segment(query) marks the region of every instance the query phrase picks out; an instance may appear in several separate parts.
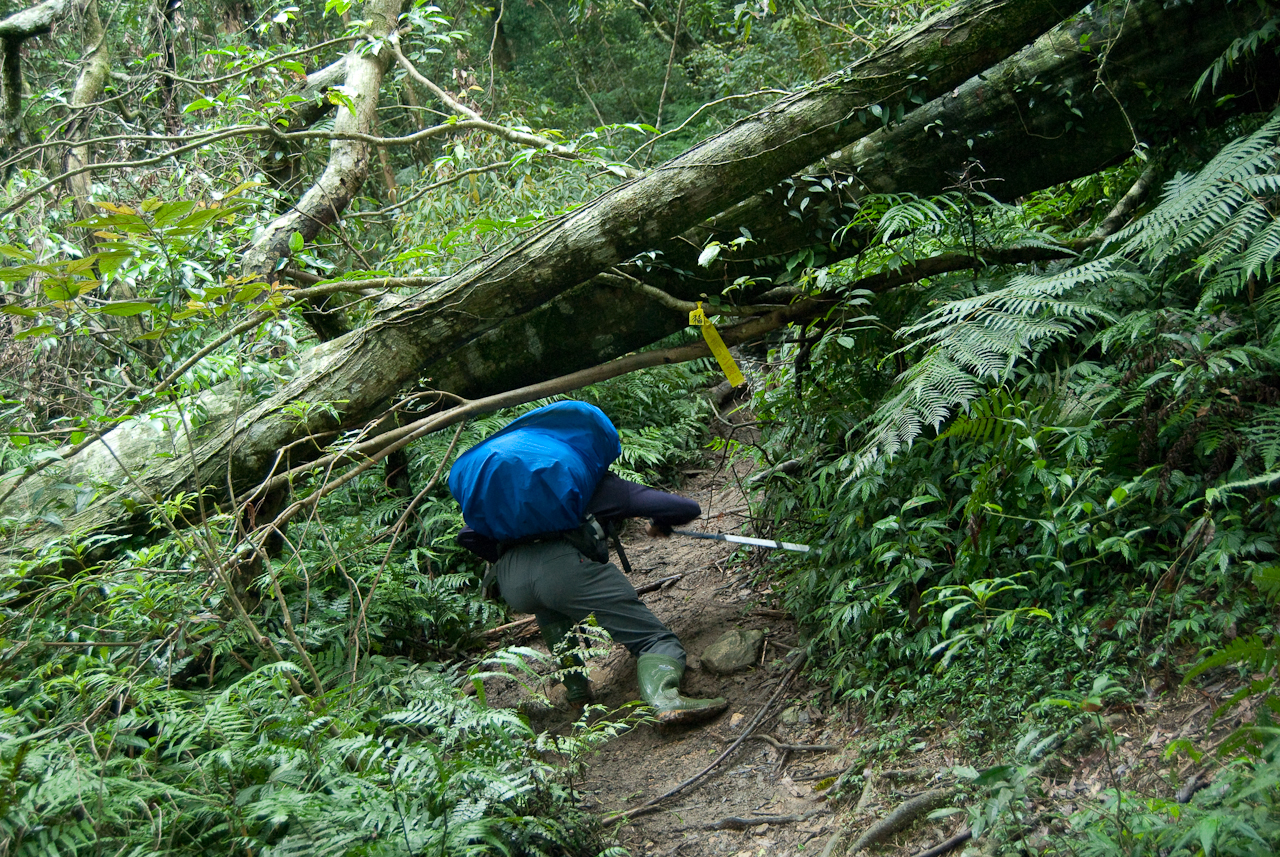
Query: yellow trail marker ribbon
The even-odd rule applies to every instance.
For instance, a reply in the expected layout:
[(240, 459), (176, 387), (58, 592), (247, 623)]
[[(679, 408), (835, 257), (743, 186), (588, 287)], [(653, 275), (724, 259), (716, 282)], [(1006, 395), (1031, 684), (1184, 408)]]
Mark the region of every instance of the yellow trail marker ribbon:
[(696, 308), (689, 314), (689, 325), (698, 325), (712, 353), (715, 357), (731, 386), (736, 387), (744, 383), (745, 379), (720, 335), (705, 313), (699, 300)]

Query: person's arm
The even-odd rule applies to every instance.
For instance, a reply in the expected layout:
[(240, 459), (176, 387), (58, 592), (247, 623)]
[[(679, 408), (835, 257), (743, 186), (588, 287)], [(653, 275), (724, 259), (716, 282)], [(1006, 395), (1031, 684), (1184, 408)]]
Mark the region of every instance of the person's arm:
[(687, 523), (702, 514), (697, 501), (625, 480), (612, 473), (606, 472), (587, 507), (587, 511), (603, 521), (631, 517), (648, 517), (661, 534), (668, 535), (672, 527)]

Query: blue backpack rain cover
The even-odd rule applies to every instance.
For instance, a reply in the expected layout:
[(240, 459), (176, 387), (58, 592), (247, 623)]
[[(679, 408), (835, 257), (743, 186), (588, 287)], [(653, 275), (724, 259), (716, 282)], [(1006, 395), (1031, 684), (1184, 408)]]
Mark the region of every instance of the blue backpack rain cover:
[(529, 412), (463, 453), (452, 467), (448, 481), (450, 491), (461, 506), (464, 520), (474, 530), (498, 541), (512, 541), (529, 536), (572, 529), (582, 524), (588, 503), (602, 477), (621, 451), (618, 433), (604, 413), (592, 405), (574, 401), (560, 401)]

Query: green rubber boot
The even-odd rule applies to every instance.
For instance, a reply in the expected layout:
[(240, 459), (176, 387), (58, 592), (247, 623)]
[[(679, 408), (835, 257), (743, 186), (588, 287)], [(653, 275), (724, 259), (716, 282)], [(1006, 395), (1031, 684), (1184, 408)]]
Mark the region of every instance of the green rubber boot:
[[(562, 674), (561, 681), (565, 687), (567, 703), (573, 707), (583, 706), (593, 701), (593, 696), (587, 675), (583, 671), (572, 669), (583, 665), (582, 659), (576, 654), (565, 652), (559, 656), (559, 664), (565, 670)], [(560, 649), (565, 638), (575, 623), (567, 621), (554, 623), (541, 629), (543, 638), (550, 651), (554, 654)]]
[(684, 672), (684, 666), (675, 658), (657, 654), (644, 654), (639, 657), (637, 664), (639, 686), (642, 699), (653, 708), (659, 725), (691, 725), (709, 720), (725, 710), (728, 704), (725, 698), (705, 699), (692, 699), (681, 696), (679, 689), (680, 681)]

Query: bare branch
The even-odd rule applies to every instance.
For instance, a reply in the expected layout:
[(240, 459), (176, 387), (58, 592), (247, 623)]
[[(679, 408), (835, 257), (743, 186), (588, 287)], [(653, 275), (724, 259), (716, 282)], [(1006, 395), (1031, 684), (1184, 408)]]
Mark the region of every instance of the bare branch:
[[(453, 98), (445, 91), (420, 73), (404, 55), (399, 45), (398, 37), (393, 36), (390, 41), (397, 63), (409, 74), (410, 78), (433, 94), (452, 111), (467, 118), (470, 127), (477, 128), (514, 144), (540, 149), (552, 154), (567, 158), (599, 161), (598, 157), (584, 158), (583, 154), (544, 137), (486, 121), (474, 110)], [(629, 179), (640, 174), (633, 168), (622, 166)]]

